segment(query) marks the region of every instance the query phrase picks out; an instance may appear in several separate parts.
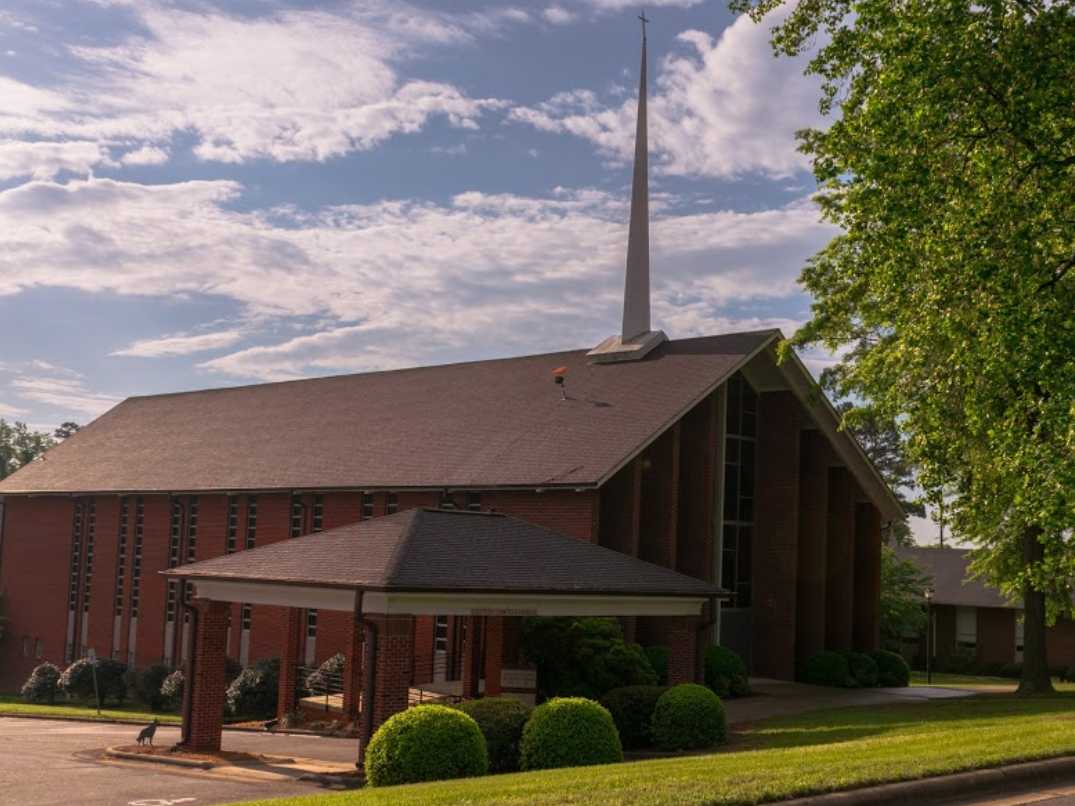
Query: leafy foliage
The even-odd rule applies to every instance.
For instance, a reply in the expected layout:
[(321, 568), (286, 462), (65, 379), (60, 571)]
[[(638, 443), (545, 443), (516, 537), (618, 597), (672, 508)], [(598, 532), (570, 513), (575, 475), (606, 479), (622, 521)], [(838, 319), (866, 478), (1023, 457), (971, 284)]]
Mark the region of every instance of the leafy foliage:
[(804, 681), (814, 685), (855, 688), (857, 684), (853, 677), (846, 657), (839, 652), (826, 650), (817, 653), (808, 659), (803, 675)]
[(878, 683), (879, 671), (876, 663), (871, 656), (860, 652), (847, 651), (841, 653), (847, 661), (850, 674), (857, 686), (864, 687), (875, 687)]
[(631, 749), (647, 747), (653, 745), (652, 726), (652, 718), (657, 702), (664, 693), (669, 690), (667, 686), (653, 686), (645, 685), (624, 687), (611, 690), (602, 697), (600, 702), (608, 710), (614, 721), (624, 748)]
[(646, 646), (643, 651), (653, 670), (657, 678), (657, 684), (663, 686), (667, 684), (668, 666), (670, 651), (667, 646), (660, 645)]
[(891, 644), (897, 645), (903, 636), (916, 635), (925, 630), (927, 618), (925, 608), (924, 592), (931, 583), (931, 578), (912, 561), (899, 558), (891, 547), (882, 545), (880, 600), (880, 627), (882, 639)]
[(905, 659), (899, 654), (883, 650), (879, 650), (870, 654), (878, 669), (878, 685), (885, 687), (905, 687), (909, 685), (910, 679), (910, 669)]
[(23, 685), (20, 691), (21, 696), (29, 702), (53, 704), (60, 689), (59, 684), (61, 673), (56, 665), (46, 662), (35, 667), (30, 676)]
[(48, 433), (33, 431), (23, 422), (10, 423), (0, 418), (0, 479), (4, 478), (43, 454), (56, 443)]
[(162, 664), (152, 664), (139, 671), (134, 677), (134, 689), (137, 697), (153, 711), (165, 710), (168, 706), (167, 698), (162, 696), (162, 685), (173, 671), (172, 667)]
[(275, 714), (278, 698), (279, 658), (257, 662), (254, 666), (244, 668), (228, 687), (226, 694), (227, 709), (230, 714), (254, 717), (269, 717)]
[(704, 674), (705, 684), (720, 697), (724, 698), (746, 696), (750, 693), (748, 673), (745, 664), (740, 656), (729, 648), (718, 645), (712, 645), (706, 648), (704, 656)]
[(494, 697), (465, 701), (454, 706), (475, 720), (484, 737), (488, 756), (489, 772), (510, 772), (518, 769), (519, 757), (519, 746), (523, 730), (532, 710), (530, 707), (515, 699), (508, 697)]
[(640, 646), (626, 643), (619, 623), (610, 619), (588, 618), (529, 618), (524, 622), (522, 636), (522, 651), (537, 666), (539, 694), (545, 698), (561, 696), (579, 696), (595, 699), (612, 689), (630, 685), (656, 685), (657, 677)]
[(707, 748), (724, 741), (727, 733), (725, 709), (719, 697), (705, 686), (689, 683), (675, 686), (662, 695), (656, 704), (652, 719), (652, 734), (659, 749), (670, 751)]
[(305, 687), (312, 694), (323, 694), (340, 690), (342, 678), (346, 662), (345, 656), (341, 653), (337, 653), (321, 664), (318, 669), (306, 676)]
[(365, 770), (368, 783), (375, 787), (484, 775), (489, 769), (484, 737), (474, 719), (457, 709), (438, 705), (421, 705), (393, 715), (374, 734), (365, 755)]
[(163, 707), (173, 709), (178, 707), (182, 702), (184, 694), (185, 680), (185, 676), (182, 670), (177, 669), (168, 674), (162, 682), (159, 691), (159, 695), (162, 701)]
[(555, 698), (535, 708), (526, 724), (520, 744), (520, 770), (531, 770), (613, 763), (623, 760), (622, 746), (616, 727), (608, 710), (596, 702), (583, 698)]
[[(819, 344), (845, 353), (832, 378), (841, 396), (863, 401), (906, 434), (908, 456), (925, 491), (946, 491), (945, 515), (955, 535), (978, 546), (972, 569), (1026, 604), (1022, 692), (1050, 690), (1044, 635), (1047, 620), (1071, 609), (1070, 582), (1075, 571), (1071, 532), (1075, 508), (1075, 223), (1075, 0), (997, 0), (985, 4), (959, 1), (864, 4), (847, 0), (813, 0), (791, 7), (771, 33), (777, 54), (813, 53), (808, 70), (822, 78), (821, 109), (840, 113), (826, 129), (802, 132), (801, 147), (812, 159), (823, 216), (843, 231), (807, 265), (801, 280), (814, 299), (812, 318), (794, 337), (793, 345)], [(732, 6), (760, 18), (783, 0), (735, 0)]]
[(113, 659), (99, 658), (95, 664), (84, 658), (75, 661), (67, 667), (61, 675), (59, 682), (60, 687), (70, 698), (86, 700), (93, 698), (95, 694), (94, 685), (94, 665), (96, 665), (97, 684), (102, 705), (110, 700), (117, 704), (121, 704), (126, 700), (127, 690), (126, 665)]

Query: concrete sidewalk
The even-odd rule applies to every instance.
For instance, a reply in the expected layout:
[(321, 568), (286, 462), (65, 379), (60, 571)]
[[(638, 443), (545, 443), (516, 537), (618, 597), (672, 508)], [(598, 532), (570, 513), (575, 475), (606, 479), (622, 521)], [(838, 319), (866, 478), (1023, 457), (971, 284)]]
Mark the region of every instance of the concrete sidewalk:
[(960, 698), (975, 696), (975, 691), (934, 687), (881, 688), (865, 689), (839, 689), (764, 678), (751, 678), (753, 696), (740, 699), (729, 699), (724, 702), (729, 725), (741, 725), (772, 717), (795, 715), (823, 709), (920, 702), (924, 700)]

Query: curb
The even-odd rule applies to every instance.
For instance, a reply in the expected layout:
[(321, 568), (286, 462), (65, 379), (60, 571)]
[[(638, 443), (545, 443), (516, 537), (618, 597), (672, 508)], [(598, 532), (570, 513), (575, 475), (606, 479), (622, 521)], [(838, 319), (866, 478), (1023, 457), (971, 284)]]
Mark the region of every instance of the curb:
[(1065, 756), (1041, 761), (1035, 761), (920, 779), (805, 797), (782, 802), (788, 806), (881, 806), (887, 804), (905, 804), (928, 799), (966, 797), (1008, 788), (1021, 784), (1040, 784), (1075, 776), (1075, 756)]
[(124, 760), (137, 761), (145, 763), (155, 763), (191, 769), (211, 770), (215, 765), (211, 762), (144, 754), (134, 753), (121, 750), (115, 747), (110, 747), (105, 749), (105, 754), (110, 757)]
[[(0, 710), (0, 718), (49, 720), (75, 722), (94, 724), (108, 724), (145, 726), (148, 722), (143, 719), (132, 719), (113, 717), (103, 717), (99, 718), (90, 716), (82, 717), (66, 715), (58, 715), (19, 713), (6, 713)], [(270, 731), (260, 728), (233, 726), (225, 724), (222, 730), (265, 735), (301, 735), (318, 737), (350, 739), (355, 737), (334, 735), (299, 729), (275, 729)], [(162, 721), (159, 727), (169, 727), (180, 728), (182, 722)]]

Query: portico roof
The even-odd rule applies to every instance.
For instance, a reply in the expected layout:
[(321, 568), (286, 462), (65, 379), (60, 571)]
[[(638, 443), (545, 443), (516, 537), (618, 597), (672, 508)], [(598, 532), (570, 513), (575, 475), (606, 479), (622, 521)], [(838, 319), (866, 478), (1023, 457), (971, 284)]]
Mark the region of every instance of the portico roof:
[(503, 514), (427, 509), (414, 509), (179, 567), (162, 573), (194, 582), (200, 597), (229, 601), (352, 610), (360, 592), (364, 612), (466, 614), (487, 610), (570, 615), (696, 615), (706, 600), (725, 595), (721, 587)]

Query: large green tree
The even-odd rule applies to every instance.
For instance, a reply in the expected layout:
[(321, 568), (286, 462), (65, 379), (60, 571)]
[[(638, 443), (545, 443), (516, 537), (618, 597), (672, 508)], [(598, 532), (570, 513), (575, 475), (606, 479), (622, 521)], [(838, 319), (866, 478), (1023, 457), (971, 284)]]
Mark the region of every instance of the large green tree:
[(35, 431), (22, 422), (9, 423), (0, 418), (0, 480), (41, 455), (56, 443), (48, 433)]
[[(867, 401), (908, 435), (908, 452), (926, 489), (945, 491), (947, 521), (955, 535), (976, 545), (974, 568), (1025, 604), (1023, 693), (1051, 689), (1045, 647), (1046, 619), (1071, 606), (1069, 591), (1075, 567), (1072, 533), (1075, 516), (1075, 0), (802, 0), (780, 17), (771, 38), (778, 55), (812, 54), (808, 70), (822, 78), (821, 109), (830, 115), (826, 128), (801, 132), (801, 147), (812, 159), (823, 216), (843, 230), (805, 269), (801, 280), (814, 297), (811, 320), (794, 336), (793, 343), (850, 349), (837, 372), (841, 393)], [(760, 19), (783, 0), (738, 0), (734, 5)]]

